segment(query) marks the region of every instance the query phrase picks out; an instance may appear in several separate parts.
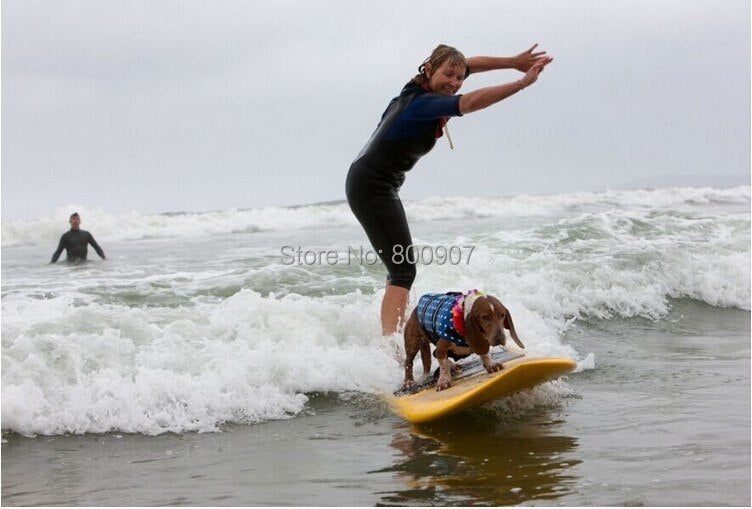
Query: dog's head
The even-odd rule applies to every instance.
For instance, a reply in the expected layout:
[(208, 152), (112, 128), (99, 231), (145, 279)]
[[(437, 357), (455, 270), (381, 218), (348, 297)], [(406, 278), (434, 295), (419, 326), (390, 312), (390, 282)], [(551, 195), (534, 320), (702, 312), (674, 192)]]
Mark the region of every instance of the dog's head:
[(517, 336), (511, 315), (504, 305), (494, 296), (480, 294), (472, 294), (465, 298), (465, 320), (466, 340), (474, 352), (481, 355), (486, 354), (491, 346), (506, 345), (506, 337), (503, 330), (508, 329), (513, 340), (523, 349), (524, 345)]

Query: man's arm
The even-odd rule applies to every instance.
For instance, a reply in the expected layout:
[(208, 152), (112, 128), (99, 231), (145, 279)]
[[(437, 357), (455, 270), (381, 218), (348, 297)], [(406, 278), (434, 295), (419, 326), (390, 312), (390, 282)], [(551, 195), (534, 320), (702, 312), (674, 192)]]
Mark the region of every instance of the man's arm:
[(95, 250), (100, 257), (100, 258), (105, 259), (106, 259), (105, 255), (103, 251), (99, 245), (97, 243), (91, 234), (90, 232), (89, 235), (89, 242)]
[(474, 73), (500, 69), (509, 69), (513, 68), (526, 73), (538, 60), (543, 59), (546, 52), (544, 51), (533, 53), (533, 50), (537, 47), (537, 43), (529, 49), (513, 57), (493, 57), (483, 56), (471, 57), (466, 60), (470, 73)]
[(65, 235), (61, 236), (59, 244), (57, 249), (54, 253), (50, 262), (52, 265), (52, 263), (56, 263), (64, 248), (64, 236)]

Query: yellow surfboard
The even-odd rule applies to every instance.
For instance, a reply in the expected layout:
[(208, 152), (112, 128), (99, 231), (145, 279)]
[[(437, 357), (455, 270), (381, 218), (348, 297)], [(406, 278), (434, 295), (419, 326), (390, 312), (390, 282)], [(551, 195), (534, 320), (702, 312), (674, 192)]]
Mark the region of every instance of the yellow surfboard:
[(522, 390), (557, 378), (573, 371), (577, 365), (574, 360), (567, 358), (555, 358), (527, 357), (523, 350), (507, 347), (507, 349), (500, 349), (492, 354), (494, 361), (503, 363), (504, 370), (489, 374), (482, 367), (477, 356), (468, 364), (460, 363), (463, 367), (462, 373), (453, 376), (453, 386), (440, 392), (436, 390), (435, 381), (430, 380), (420, 386), (416, 393), (402, 395), (399, 391), (386, 399), (393, 412), (413, 423), (423, 423), (433, 421), (463, 410), (479, 406), (502, 397), (509, 396)]

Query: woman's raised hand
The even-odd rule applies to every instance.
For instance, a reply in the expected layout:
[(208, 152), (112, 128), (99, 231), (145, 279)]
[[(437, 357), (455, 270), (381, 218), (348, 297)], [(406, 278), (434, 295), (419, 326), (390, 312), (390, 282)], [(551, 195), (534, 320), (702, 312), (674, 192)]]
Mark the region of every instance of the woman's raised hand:
[(554, 58), (546, 57), (535, 62), (529, 69), (526, 73), (524, 77), (519, 80), (519, 82), (522, 86), (524, 88), (536, 82), (540, 73), (544, 70), (545, 66), (549, 64)]
[(533, 50), (539, 45), (536, 43), (530, 48), (514, 57), (514, 68), (522, 72), (527, 72), (536, 63), (544, 59), (545, 51), (533, 53)]

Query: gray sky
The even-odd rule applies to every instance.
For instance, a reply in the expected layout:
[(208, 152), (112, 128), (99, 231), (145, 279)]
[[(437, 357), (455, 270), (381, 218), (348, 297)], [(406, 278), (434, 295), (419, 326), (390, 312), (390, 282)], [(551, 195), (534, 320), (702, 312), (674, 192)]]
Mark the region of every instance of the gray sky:
[[(387, 104), (438, 42), (454, 45), (466, 55), (513, 56), (536, 42), (555, 59), (534, 86), (494, 106), (449, 122), (456, 149), (451, 152), (445, 139), (410, 172), (400, 195), (406, 200), (434, 196), (494, 196), (677, 185), (749, 185), (750, 160), (750, 14), (748, 1), (442, 1), (419, 2), (162, 0), (128, 1), (2, 0), (2, 220), (39, 217), (62, 205), (74, 204), (116, 212), (199, 211), (295, 204), (344, 199), (344, 180), (349, 164), (370, 136)], [(512, 69), (471, 76), (460, 92), (514, 80), (522, 76)]]

